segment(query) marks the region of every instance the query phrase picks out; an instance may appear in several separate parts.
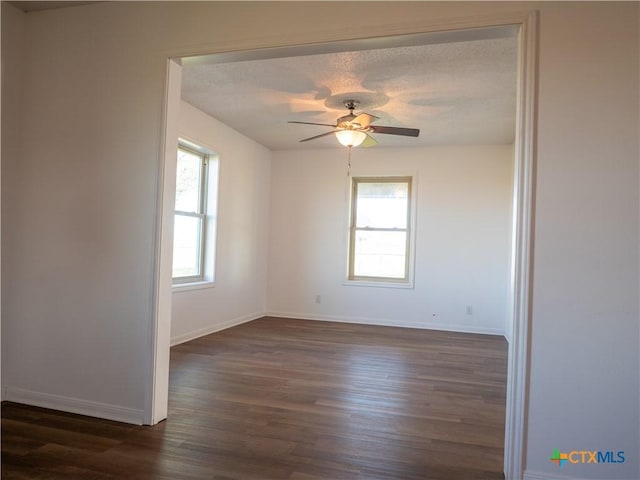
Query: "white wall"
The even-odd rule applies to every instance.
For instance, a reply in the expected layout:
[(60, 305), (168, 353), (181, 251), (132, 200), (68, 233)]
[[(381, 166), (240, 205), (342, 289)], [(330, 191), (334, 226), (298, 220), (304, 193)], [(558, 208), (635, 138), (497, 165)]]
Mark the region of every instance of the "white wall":
[(140, 414), (147, 407), (144, 398), (152, 330), (156, 207), (162, 144), (160, 134), (167, 55), (247, 49), (416, 32), (456, 19), (539, 9), (540, 67), (535, 224), (527, 450), (528, 478), (553, 478), (560, 470), (548, 460), (553, 448), (621, 448), (630, 453), (624, 465), (564, 466), (561, 474), (570, 478), (639, 478), (639, 419), (638, 178), (638, 3), (407, 2), (400, 9), (397, 3), (373, 2), (364, 9), (361, 2), (218, 3), (214, 2), (103, 2), (27, 15), (22, 133), (15, 170), (2, 173), (3, 184), (14, 183), (17, 194), (9, 220), (2, 215), (2, 232), (12, 231), (11, 248), (2, 247), (3, 386), (37, 394), (40, 399), (115, 408), (120, 413)]
[[(22, 99), (22, 63), (21, 58), (24, 52), (24, 35), (25, 23), (24, 15), (13, 7), (2, 3), (0, 7), (0, 18), (3, 22), (3, 27), (0, 32), (0, 46), (2, 46), (2, 63), (0, 67), (1, 86), (0, 97), (0, 109), (2, 113), (0, 119), (0, 169), (0, 190), (2, 194), (0, 200), (0, 218), (10, 213), (2, 205), (7, 206), (1, 200), (10, 196), (10, 185), (5, 185), (1, 177), (2, 170), (10, 168), (16, 160), (16, 152), (19, 147), (20, 123), (20, 107)], [(0, 224), (1, 250), (10, 232), (2, 231)], [(2, 370), (1, 365), (3, 356), (0, 347), (0, 378)], [(1, 324), (2, 310), (0, 302), (0, 326)], [(4, 393), (0, 388), (0, 401)], [(0, 273), (2, 263), (0, 258)], [(7, 95), (8, 91), (12, 95)]]
[[(415, 174), (417, 227), (416, 236), (414, 289), (345, 285), (346, 276), (349, 197), (349, 181), (346, 175), (347, 149), (275, 152), (272, 163), (271, 224), (269, 259), (268, 311), (272, 315), (501, 334), (505, 334), (509, 272), (511, 195), (513, 159), (511, 146), (475, 146), (469, 147), (353, 149), (352, 175)], [(467, 305), (473, 306), (473, 315), (467, 315), (465, 311)], [(316, 295), (321, 295), (321, 304), (316, 303)]]
[(182, 102), (180, 114), (180, 135), (217, 153), (220, 159), (216, 278), (215, 287), (185, 291), (174, 291), (173, 300), (171, 337), (174, 344), (262, 316), (265, 310), (270, 170), (271, 152), (267, 149), (185, 102)]
[(3, 250), (3, 281), (3, 383), (8, 399), (138, 423), (143, 422), (152, 330), (155, 256), (155, 225), (160, 166), (162, 159), (160, 131), (166, 60), (154, 52), (152, 35), (141, 42), (139, 33), (146, 16), (124, 16), (106, 8), (104, 12), (78, 7), (25, 15), (27, 41), (25, 45), (21, 135), (14, 168), (3, 180), (11, 183), (14, 191), (10, 218), (3, 217), (3, 232), (11, 231), (10, 246)]
[[(530, 400), (527, 469), (536, 475), (531, 479), (552, 478), (559, 473), (575, 478), (640, 479), (638, 468), (639, 400), (638, 227), (639, 93), (639, 3), (590, 4), (574, 7), (552, 4), (542, 10), (540, 21), (540, 85), (534, 261)], [(614, 465), (565, 465), (561, 470), (547, 460), (554, 447), (562, 451), (581, 450), (626, 451), (626, 463)]]
[[(8, 280), (7, 272), (17, 269), (18, 265), (12, 264), (15, 260), (13, 256), (6, 253), (14, 251), (15, 243), (14, 229), (5, 227), (16, 223), (15, 209), (11, 208), (16, 202), (15, 184), (19, 158), (22, 114), (21, 107), (22, 100), (23, 68), (25, 49), (25, 25), (26, 15), (6, 2), (1, 3), (2, 26), (1, 32), (2, 52), (2, 129), (1, 160), (2, 180), (1, 186), (2, 204), (2, 249), (5, 253), (2, 257), (2, 296), (5, 300), (13, 294), (14, 283)], [(11, 363), (13, 347), (2, 343), (2, 381), (5, 382), (5, 373)], [(9, 307), (12, 303), (4, 301), (2, 305), (2, 317), (11, 318)], [(4, 397), (4, 388), (1, 393)]]

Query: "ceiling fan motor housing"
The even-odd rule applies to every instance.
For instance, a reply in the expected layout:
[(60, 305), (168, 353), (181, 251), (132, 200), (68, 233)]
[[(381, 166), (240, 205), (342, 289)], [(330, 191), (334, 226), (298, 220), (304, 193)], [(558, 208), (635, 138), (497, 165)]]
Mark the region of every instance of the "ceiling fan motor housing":
[(361, 125), (352, 122), (357, 118), (357, 116), (353, 114), (349, 114), (338, 118), (336, 123), (338, 128), (343, 128), (348, 129), (359, 128), (362, 126)]
[(350, 112), (349, 114), (339, 117), (336, 122), (338, 128), (349, 129), (360, 129), (361, 125), (352, 122), (358, 117), (352, 112), (359, 107), (360, 103), (359, 101), (350, 99), (344, 101), (344, 105)]

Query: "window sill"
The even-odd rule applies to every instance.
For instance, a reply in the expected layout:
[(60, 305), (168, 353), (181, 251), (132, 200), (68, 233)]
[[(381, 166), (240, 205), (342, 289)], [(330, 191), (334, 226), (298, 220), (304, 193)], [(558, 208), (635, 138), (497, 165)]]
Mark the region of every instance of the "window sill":
[(352, 280), (347, 280), (342, 283), (346, 286), (367, 287), (388, 288), (409, 289), (413, 289), (414, 285), (412, 281), (410, 282), (396, 282), (374, 281)]
[(180, 292), (206, 289), (215, 287), (215, 281), (208, 281), (204, 281), (194, 282), (189, 283), (177, 284), (172, 284), (172, 292), (175, 293), (180, 293)]

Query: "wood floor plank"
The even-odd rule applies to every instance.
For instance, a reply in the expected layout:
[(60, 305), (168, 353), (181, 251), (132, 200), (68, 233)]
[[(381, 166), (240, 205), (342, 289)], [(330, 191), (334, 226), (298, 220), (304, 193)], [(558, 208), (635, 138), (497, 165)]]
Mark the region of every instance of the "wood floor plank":
[(12, 480), (32, 479), (241, 480), (502, 480), (507, 345), (502, 337), (266, 317), (171, 348), (169, 419), (153, 427), (139, 427), (4, 402), (2, 410), (2, 478)]

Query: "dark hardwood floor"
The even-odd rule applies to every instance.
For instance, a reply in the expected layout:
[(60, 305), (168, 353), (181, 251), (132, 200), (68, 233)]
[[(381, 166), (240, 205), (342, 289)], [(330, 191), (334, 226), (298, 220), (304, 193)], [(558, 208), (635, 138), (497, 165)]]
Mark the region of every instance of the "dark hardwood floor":
[(502, 470), (507, 345), (503, 337), (271, 318), (264, 318), (174, 347), (171, 356), (169, 419), (153, 427), (139, 427), (10, 403), (2, 404), (2, 480), (25, 479), (105, 480), (109, 479), (334, 480), (503, 479)]

